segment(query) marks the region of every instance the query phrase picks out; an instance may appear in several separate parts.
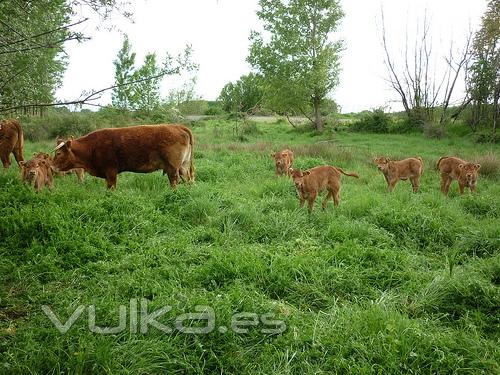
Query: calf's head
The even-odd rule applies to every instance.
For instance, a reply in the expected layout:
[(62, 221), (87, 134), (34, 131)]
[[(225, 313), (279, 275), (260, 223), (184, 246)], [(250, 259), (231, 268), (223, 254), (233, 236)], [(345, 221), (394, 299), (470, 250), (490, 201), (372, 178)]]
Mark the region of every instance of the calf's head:
[(462, 172), (466, 179), (468, 184), (471, 185), (475, 184), (477, 180), (478, 174), (478, 172), (481, 166), (480, 164), (468, 163), (464, 163), (466, 164), (459, 164), (458, 167)]
[(294, 169), (290, 168), (289, 171), (290, 171), (290, 175), (293, 181), (295, 186), (298, 190), (302, 190), (302, 189), (304, 185), (304, 178), (310, 175), (310, 171), (302, 171), (298, 169)]
[(27, 161), (21, 161), (20, 164), (23, 169), (23, 178), (29, 181), (33, 181), (37, 179), (41, 174), (45, 175), (45, 171), (49, 168), (47, 161), (43, 159), (34, 159)]
[(378, 169), (382, 172), (384, 173), (388, 172), (389, 168), (390, 159), (385, 157), (379, 157), (373, 159), (374, 164), (376, 164)]

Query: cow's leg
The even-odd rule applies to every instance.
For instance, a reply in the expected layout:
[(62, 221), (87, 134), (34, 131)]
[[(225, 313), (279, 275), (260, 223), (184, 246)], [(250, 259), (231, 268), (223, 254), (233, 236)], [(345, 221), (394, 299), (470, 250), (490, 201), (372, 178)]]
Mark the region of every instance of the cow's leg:
[(18, 147), (15, 147), (12, 152), (14, 155), (16, 161), (18, 165), (20, 165), (19, 163), (24, 160), (23, 157), (22, 153), (22, 149)]
[(333, 191), (328, 190), (327, 194), (325, 198), (322, 203), (322, 209), (325, 210), (327, 206), (328, 202), (328, 201), (331, 197), (333, 201), (334, 199), (334, 195)]
[(8, 169), (10, 165), (10, 158), (8, 153), (3, 153), (5, 154), (0, 155), (0, 158), (2, 162), (3, 166), (4, 169)]
[(116, 189), (117, 177), (117, 172), (113, 170), (106, 172), (106, 178), (107, 188), (110, 189)]
[(441, 189), (444, 195), (448, 195), (449, 190), (452, 180), (448, 175), (443, 175), (442, 180)]
[(309, 213), (311, 213), (314, 205), (315, 199), (316, 201), (317, 193), (315, 192), (313, 192), (309, 195), (308, 200), (308, 209)]
[(173, 190), (174, 189), (175, 189), (179, 179), (179, 171), (178, 169), (173, 167), (170, 163), (167, 163), (163, 171), (168, 176), (170, 184)]
[(459, 191), (462, 196), (464, 193), (465, 184), (459, 181), (458, 180), (459, 187)]
[(419, 177), (412, 177), (410, 178), (413, 189), (414, 194), (415, 193), (419, 191)]
[(388, 189), (390, 193), (391, 192), (393, 191), (396, 184), (398, 180), (397, 179), (393, 179), (389, 181)]

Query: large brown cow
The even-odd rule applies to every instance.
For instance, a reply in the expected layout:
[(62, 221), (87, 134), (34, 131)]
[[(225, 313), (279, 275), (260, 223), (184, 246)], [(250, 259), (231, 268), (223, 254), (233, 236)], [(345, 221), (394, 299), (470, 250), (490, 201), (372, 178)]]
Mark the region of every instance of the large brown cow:
[(441, 191), (446, 195), (448, 195), (450, 185), (453, 179), (458, 180), (460, 194), (464, 194), (464, 188), (469, 187), (472, 193), (476, 191), (478, 172), (481, 166), (480, 164), (472, 163), (468, 162), (456, 157), (446, 156), (448, 157), (442, 157), (437, 161), (436, 167), (441, 174)]
[(323, 191), (327, 190), (328, 193), (322, 203), (322, 208), (325, 209), (329, 199), (332, 198), (336, 207), (340, 202), (340, 187), (341, 173), (348, 176), (359, 178), (358, 174), (344, 172), (340, 167), (326, 166), (318, 166), (305, 171), (291, 169), (291, 176), (295, 185), (299, 198), (301, 208), (307, 199), (309, 213), (311, 213), (313, 206), (318, 194)]
[(386, 157), (379, 157), (374, 159), (374, 162), (383, 174), (388, 185), (388, 190), (392, 192), (397, 182), (401, 180), (410, 180), (413, 188), (413, 192), (418, 192), (419, 188), (420, 178), (423, 172), (423, 162), (421, 157), (412, 158), (408, 158), (401, 160), (392, 160)]
[(168, 176), (171, 185), (174, 189), (180, 177), (188, 181), (194, 181), (193, 149), (194, 143), (192, 132), (186, 127), (179, 125), (143, 125), (123, 128), (110, 128), (97, 130), (75, 140), (69, 140), (58, 145), (55, 151), (54, 166), (56, 170), (65, 171), (76, 168), (82, 168), (94, 176), (106, 179), (108, 188), (116, 188), (117, 173), (126, 171), (142, 173), (147, 173), (162, 169)]
[(13, 153), (18, 165), (24, 160), (23, 155), (23, 150), (24, 140), (22, 128), (18, 120), (12, 119), (0, 121), (0, 158), (5, 169), (7, 169), (10, 165), (10, 153)]

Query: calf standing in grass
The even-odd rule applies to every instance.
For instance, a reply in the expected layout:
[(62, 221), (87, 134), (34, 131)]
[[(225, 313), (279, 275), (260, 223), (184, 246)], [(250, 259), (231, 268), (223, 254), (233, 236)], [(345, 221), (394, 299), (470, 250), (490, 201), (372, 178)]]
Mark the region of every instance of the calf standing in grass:
[(423, 163), (421, 157), (413, 158), (409, 158), (401, 160), (394, 160), (384, 157), (379, 157), (374, 159), (374, 162), (383, 174), (387, 182), (389, 191), (392, 192), (396, 184), (400, 180), (405, 180), (410, 179), (413, 188), (413, 192), (418, 192), (419, 188), (419, 181), (423, 171)]
[(454, 178), (458, 181), (460, 194), (464, 194), (464, 188), (469, 187), (472, 193), (476, 191), (478, 172), (481, 167), (481, 164), (471, 163), (456, 157), (442, 157), (437, 161), (436, 167), (441, 174), (441, 191), (448, 196), (449, 188)]
[(52, 190), (53, 186), (53, 180), (52, 169), (50, 163), (46, 159), (42, 158), (35, 158), (28, 161), (28, 162), (23, 161), (19, 162), (22, 169), (22, 179), (27, 182), (34, 187), (36, 192), (40, 192), (44, 186), (48, 186), (49, 190)]
[(309, 213), (311, 213), (313, 206), (318, 194), (319, 193), (326, 190), (327, 194), (322, 203), (322, 208), (325, 209), (330, 198), (332, 198), (336, 207), (340, 202), (340, 187), (341, 173), (348, 176), (359, 178), (358, 174), (354, 173), (346, 173), (341, 168), (330, 166), (319, 166), (305, 171), (290, 169), (290, 173), (296, 188), (300, 202), (300, 207), (303, 207), (305, 200), (307, 200)]
[(292, 166), (294, 158), (292, 150), (287, 149), (271, 154), (271, 156), (275, 160), (276, 175), (280, 176), (284, 174), (288, 176), (290, 175), (290, 169)]

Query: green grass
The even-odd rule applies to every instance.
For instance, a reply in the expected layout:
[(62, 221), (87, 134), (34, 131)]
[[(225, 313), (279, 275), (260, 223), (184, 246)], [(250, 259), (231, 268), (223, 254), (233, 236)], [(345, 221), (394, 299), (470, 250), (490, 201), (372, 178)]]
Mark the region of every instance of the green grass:
[[(279, 124), (239, 124), (228, 122), (202, 121), (195, 123), (197, 182), (171, 191), (162, 173), (119, 175), (117, 191), (107, 191), (103, 180), (88, 177), (81, 186), (74, 175), (56, 179), (54, 192), (36, 193), (20, 183), (16, 167), (0, 174), (0, 373), (105, 373), (114, 374), (197, 373), (201, 374), (408, 373), (499, 373), (500, 227), (499, 146), (479, 146), (459, 137), (431, 141), (418, 135), (380, 135), (327, 131), (321, 135)], [(147, 298), (153, 310), (169, 304), (173, 309), (160, 320), (173, 327), (175, 318), (201, 304), (212, 307), (216, 315), (216, 327), (229, 325), (232, 315), (239, 312), (272, 313), (287, 326), (281, 335), (261, 333), (262, 324), (243, 334), (214, 332), (197, 335), (174, 332), (167, 334), (153, 328), (146, 334), (125, 332), (105, 336), (88, 331), (86, 311), (66, 334), (60, 334), (40, 308), (48, 304), (63, 321), (80, 305), (96, 305), (98, 326), (117, 326), (118, 305), (127, 305), (132, 298)], [(295, 150), (297, 167), (306, 168), (321, 164), (332, 164), (360, 174), (359, 180), (343, 176), (341, 206), (321, 211), (319, 201), (311, 215), (300, 208), (291, 180), (275, 177), (270, 153), (285, 146)], [(432, 166), (442, 155), (458, 155), (466, 159), (489, 160), (488, 174), (480, 177), (477, 195), (459, 196), (456, 181), (447, 199), (439, 191), (439, 177)], [(374, 155), (421, 156), (426, 164), (419, 194), (412, 194), (409, 182), (400, 182), (392, 194), (387, 194), (385, 180), (370, 162)], [(53, 142), (26, 143), (26, 154), (49, 150)]]

